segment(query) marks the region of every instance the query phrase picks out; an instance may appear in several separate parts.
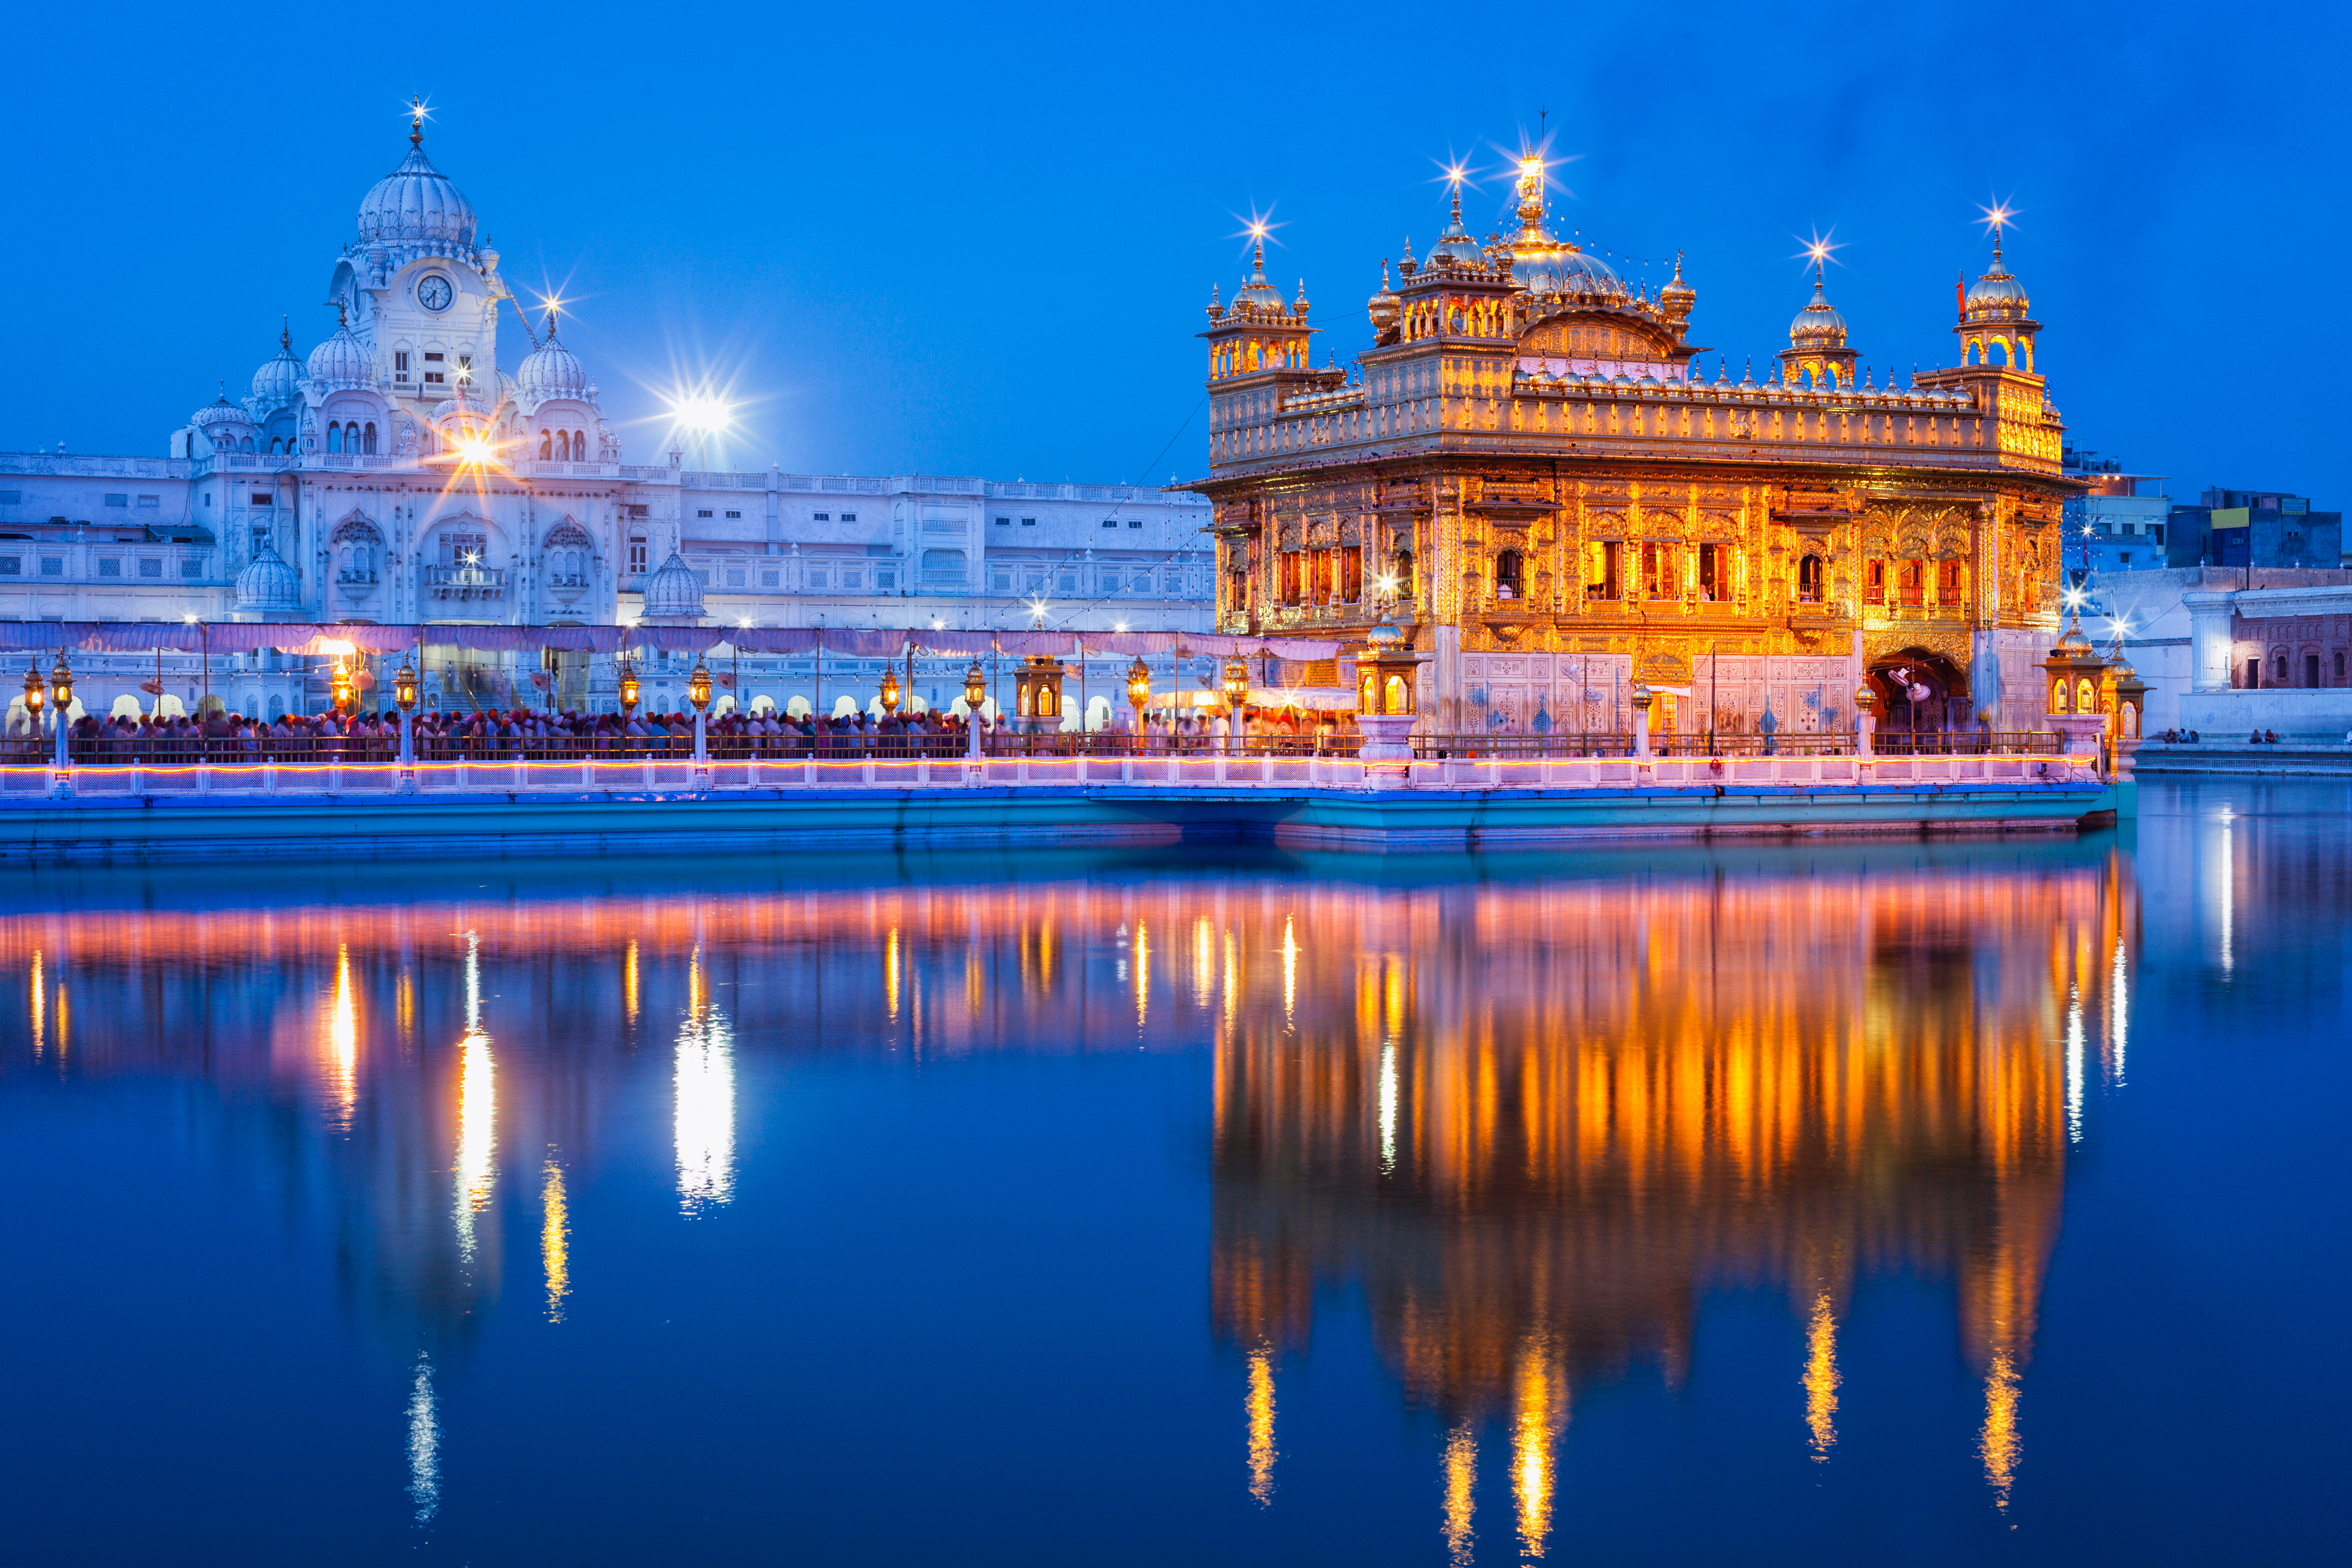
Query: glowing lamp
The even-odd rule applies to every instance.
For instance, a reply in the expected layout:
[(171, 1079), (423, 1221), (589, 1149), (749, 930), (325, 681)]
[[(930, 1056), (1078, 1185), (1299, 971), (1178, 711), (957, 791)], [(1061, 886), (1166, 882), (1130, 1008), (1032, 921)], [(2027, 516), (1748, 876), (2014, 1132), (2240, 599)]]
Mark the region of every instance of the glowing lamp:
[(888, 670), (885, 673), (880, 688), (879, 700), (886, 713), (896, 714), (900, 699), (900, 692), (895, 670)]
[(404, 714), (413, 711), (417, 704), (418, 690), (416, 674), (405, 657), (394, 677), (394, 697), (396, 707)]
[(73, 696), (73, 674), (62, 651), (51, 673), (50, 682), (57, 712), (62, 716), (69, 712)]
[(698, 713), (706, 709), (711, 700), (712, 680), (706, 665), (699, 660), (688, 677), (688, 691), (689, 701)]
[(1128, 671), (1127, 689), (1129, 702), (1139, 716), (1149, 701), (1151, 692), (1150, 674), (1148, 667), (1139, 655), (1131, 664)]
[(625, 717), (633, 714), (640, 700), (640, 683), (632, 664), (625, 659), (618, 683), (618, 695)]
[(1246, 661), (1238, 655), (1228, 659), (1224, 664), (1223, 685), (1228, 710), (1238, 712), (1245, 704), (1251, 686)]
[(968, 707), (975, 720), (979, 717), (987, 695), (987, 679), (979, 661), (975, 658), (968, 670), (963, 685), (963, 690)]
[(335, 712), (339, 715), (348, 712), (353, 703), (354, 695), (352, 675), (342, 658), (339, 656), (335, 661), (331, 676), (331, 699)]
[(46, 691), (36, 661), (28, 661), (28, 668), (24, 683), (24, 702), (28, 712), (37, 718), (46, 698)]

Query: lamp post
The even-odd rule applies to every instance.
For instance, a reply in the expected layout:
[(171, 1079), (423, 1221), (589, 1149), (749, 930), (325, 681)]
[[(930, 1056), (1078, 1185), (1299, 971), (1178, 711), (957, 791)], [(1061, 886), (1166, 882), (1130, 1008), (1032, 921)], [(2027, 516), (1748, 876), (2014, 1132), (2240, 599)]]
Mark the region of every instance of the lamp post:
[(1232, 741), (1238, 736), (1243, 721), (1242, 715), (1251, 688), (1246, 660), (1238, 656), (1228, 657), (1223, 666), (1223, 690), (1228, 715), (1228, 749), (1232, 749)]
[(694, 760), (698, 784), (707, 784), (709, 768), (706, 732), (706, 711), (711, 699), (712, 680), (706, 665), (699, 657), (688, 681), (688, 694), (695, 713), (695, 741)]
[(1134, 658), (1128, 671), (1127, 688), (1129, 699), (1135, 713), (1137, 733), (1140, 737), (1143, 723), (1142, 715), (1150, 696), (1150, 676), (1149, 668), (1139, 655)]
[(37, 659), (28, 658), (28, 667), (23, 685), (23, 698), (32, 727), (32, 732), (37, 740), (42, 737), (42, 716), (46, 697), (46, 688), (37, 667)]
[(343, 656), (337, 655), (331, 674), (331, 701), (334, 714), (339, 718), (347, 716), (354, 700), (352, 679)]
[(967, 706), (968, 759), (976, 764), (982, 760), (981, 734), (982, 706), (986, 699), (987, 679), (980, 663), (975, 656), (969, 668), (962, 686)]
[(400, 744), (399, 765), (403, 773), (404, 788), (413, 788), (415, 762), (413, 740), (413, 713), (418, 698), (417, 676), (407, 658), (404, 656), (403, 664), (395, 674), (394, 683), (394, 702), (400, 716)]
[(73, 690), (73, 674), (62, 651), (51, 673), (51, 689), (54, 706), (55, 759), (58, 768), (66, 768), (69, 759), (68, 745), (70, 712)]
[(639, 702), (641, 694), (640, 684), (633, 664), (625, 653), (617, 685), (618, 697), (625, 723), (631, 717)]
[(895, 715), (900, 701), (900, 690), (895, 668), (885, 671), (880, 688), (879, 700), (887, 715)]

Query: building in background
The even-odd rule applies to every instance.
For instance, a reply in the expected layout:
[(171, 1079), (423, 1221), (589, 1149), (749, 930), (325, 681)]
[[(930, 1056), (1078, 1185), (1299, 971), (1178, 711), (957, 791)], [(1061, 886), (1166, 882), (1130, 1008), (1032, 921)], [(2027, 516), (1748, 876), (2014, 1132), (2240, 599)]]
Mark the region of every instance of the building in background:
[[(288, 327), (239, 399), (219, 395), (169, 436), (167, 457), (0, 453), (0, 619), (134, 622), (202, 621), (550, 625), (668, 624), (1025, 629), (1041, 617), (1070, 630), (1192, 630), (1209, 623), (1213, 557), (1206, 498), (1139, 486), (991, 482), (976, 476), (863, 476), (727, 472), (689, 465), (680, 441), (649, 465), (627, 464), (590, 369), (564, 343), (552, 308), (536, 325), (522, 316), (467, 200), (424, 152), (421, 116), (400, 166), (369, 190), (329, 269), (333, 332), (303, 355)], [(321, 706), (324, 678), (309, 662), (256, 653), (215, 660), (77, 654), (85, 707), (186, 706), (204, 689), (261, 715)], [(460, 654), (447, 648), (428, 656), (427, 703), (608, 702), (610, 669), (534, 652)], [(529, 341), (510, 372), (499, 368), (501, 309)], [(960, 672), (918, 666), (916, 693), (953, 687)]]
[(2069, 579), (2079, 583), (2088, 573), (2156, 570), (2168, 565), (2166, 538), (2171, 506), (2161, 476), (2126, 473), (2119, 460), (2101, 457), (2094, 452), (2068, 447), (2062, 457), (2064, 472), (2084, 481), (2089, 488), (2064, 502)]
[(1228, 304), (1209, 302), (1205, 355), (1212, 423), (1206, 492), (1215, 503), (1219, 630), (1358, 638), (1393, 615), (1429, 658), (1417, 706), (1433, 730), (1621, 728), (1626, 686), (1639, 681), (1664, 694), (1653, 721), (1668, 733), (1848, 727), (1858, 684), (1872, 683), (1885, 728), (2037, 727), (2045, 705), (2039, 665), (2057, 631), (2063, 499), (2083, 486), (2062, 468), (2063, 423), (2049, 396), (2026, 289), (2003, 266), (1997, 218), (1991, 266), (1958, 298), (1954, 365), (1897, 382), (1869, 371), (1819, 276), (1763, 382), (1718, 357), (1709, 377), (1691, 329), (1697, 293), (1681, 268), (1654, 294), (1628, 284), (1602, 257), (1548, 232), (1543, 159), (1529, 153), (1519, 165), (1517, 235), (1481, 243), (1454, 216), (1423, 259), (1408, 256), (1369, 299), (1369, 332), (1348, 367), (1314, 367), (1307, 294), (1288, 302), (1257, 265)]
[(2229, 568), (2333, 569), (2343, 565), (2341, 512), (2314, 511), (2308, 498), (2279, 491), (2214, 488), (2203, 492), (2197, 505), (2173, 507), (2170, 514), (2169, 563), (2176, 566), (2208, 565)]

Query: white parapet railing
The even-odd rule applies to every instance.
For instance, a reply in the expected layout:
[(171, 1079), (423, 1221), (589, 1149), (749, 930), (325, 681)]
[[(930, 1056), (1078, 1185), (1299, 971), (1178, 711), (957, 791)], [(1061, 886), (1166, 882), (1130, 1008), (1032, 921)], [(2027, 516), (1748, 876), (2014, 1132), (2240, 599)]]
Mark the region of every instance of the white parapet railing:
[(742, 791), (1031, 789), (1135, 787), (1157, 790), (1580, 790), (1664, 788), (1801, 792), (1871, 786), (1908, 788), (2076, 786), (2100, 781), (2095, 756), (1991, 755), (1891, 757), (1459, 758), (1384, 766), (1347, 758), (1273, 752), (1114, 757), (772, 758), (715, 760), (700, 768), (689, 759), (614, 757), (566, 760), (482, 759), (401, 765), (380, 763), (10, 766), (0, 768), (0, 800), (226, 799), (331, 797), (677, 797)]

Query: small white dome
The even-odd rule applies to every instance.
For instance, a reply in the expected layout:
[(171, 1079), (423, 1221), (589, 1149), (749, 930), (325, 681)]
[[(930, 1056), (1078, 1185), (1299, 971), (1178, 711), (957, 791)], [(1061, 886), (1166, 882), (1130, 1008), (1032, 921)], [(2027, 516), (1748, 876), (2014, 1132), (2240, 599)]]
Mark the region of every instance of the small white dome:
[(650, 621), (698, 620), (704, 614), (704, 597), (700, 580), (676, 550), (671, 551), (660, 568), (647, 578), (644, 590), (644, 616)]
[(303, 367), (291, 352), (289, 334), (282, 331), (280, 351), (255, 372), (251, 383), (253, 398), (260, 409), (272, 410), (290, 404), (297, 397)]
[(413, 149), (398, 168), (372, 189), (358, 209), (358, 233), (361, 242), (441, 245), (463, 248), (472, 246), (478, 226), (474, 209), (454, 184), (433, 165), (421, 148), (421, 135), (412, 136)]
[(518, 371), (517, 382), (520, 390), (540, 400), (561, 398), (584, 400), (588, 395), (588, 375), (580, 359), (562, 346), (551, 329), (543, 345), (523, 360)]
[(215, 428), (231, 424), (250, 426), (251, 422), (244, 408), (226, 400), (225, 393), (218, 400), (198, 410), (192, 417), (191, 423), (209, 435)]
[(367, 350), (350, 332), (347, 324), (312, 350), (307, 362), (308, 376), (317, 390), (326, 392), (363, 389), (373, 383), (373, 374)]
[(236, 586), (237, 609), (241, 612), (262, 612), (299, 610), (300, 606), (300, 586), (296, 571), (266, 542), (260, 545), (251, 563), (238, 575)]

